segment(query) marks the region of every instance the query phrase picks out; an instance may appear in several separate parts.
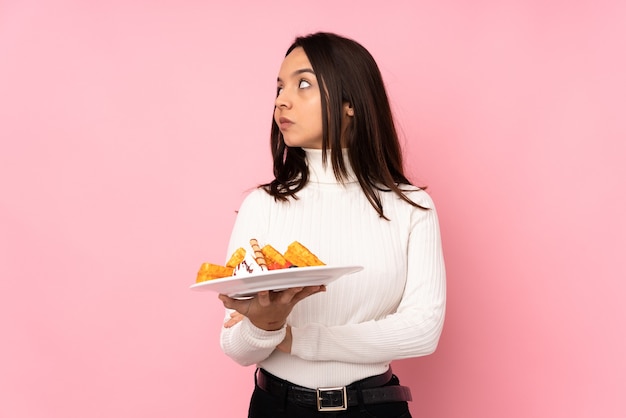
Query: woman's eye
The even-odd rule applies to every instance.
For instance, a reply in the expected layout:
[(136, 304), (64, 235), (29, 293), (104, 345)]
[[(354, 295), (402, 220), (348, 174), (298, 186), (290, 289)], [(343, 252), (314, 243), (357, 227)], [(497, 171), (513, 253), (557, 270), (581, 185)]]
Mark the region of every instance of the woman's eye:
[(299, 88), (306, 88), (311, 86), (311, 85), (308, 81), (304, 80), (300, 80), (299, 84)]
[(281, 91), (282, 93), (283, 88), (284, 87), (277, 87), (277, 96), (280, 95)]

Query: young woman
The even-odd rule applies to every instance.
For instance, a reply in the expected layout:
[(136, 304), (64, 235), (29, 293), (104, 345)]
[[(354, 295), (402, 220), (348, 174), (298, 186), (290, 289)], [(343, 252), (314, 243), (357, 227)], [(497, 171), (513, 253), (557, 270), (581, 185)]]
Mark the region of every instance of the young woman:
[(240, 207), (228, 249), (228, 255), (254, 238), (283, 250), (293, 241), (300, 241), (329, 266), (362, 265), (365, 269), (324, 286), (299, 287), (279, 292), (261, 292), (252, 299), (238, 300), (219, 295), (226, 308), (226, 322), (221, 334), (223, 352), (242, 365), (257, 365), (249, 417), (410, 417), (407, 401), (412, 400), (409, 389), (400, 385), (389, 364), (394, 360), (431, 354), (435, 350), (443, 326), (445, 306), (445, 271), (436, 212), (431, 198), (424, 190), (412, 185), (403, 172), (401, 151), (382, 77), (373, 57), (358, 42), (330, 33), (317, 33), (294, 40), (279, 70), (271, 138), (275, 179), (250, 193)]

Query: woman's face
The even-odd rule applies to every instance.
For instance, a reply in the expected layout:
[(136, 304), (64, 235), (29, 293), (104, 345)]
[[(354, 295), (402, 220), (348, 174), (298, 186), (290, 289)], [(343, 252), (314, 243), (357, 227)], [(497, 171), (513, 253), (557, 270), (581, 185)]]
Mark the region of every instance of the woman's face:
[(277, 81), (277, 97), (275, 102), (274, 119), (282, 134), (286, 145), (290, 147), (316, 148), (321, 150), (323, 136), (320, 86), (307, 56), (301, 47), (297, 47), (286, 56), (280, 68)]

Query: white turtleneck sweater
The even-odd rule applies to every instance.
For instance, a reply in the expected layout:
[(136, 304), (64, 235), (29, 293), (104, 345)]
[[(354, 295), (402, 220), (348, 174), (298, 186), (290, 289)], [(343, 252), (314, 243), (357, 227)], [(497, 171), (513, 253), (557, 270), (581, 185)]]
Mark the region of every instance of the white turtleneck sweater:
[(246, 247), (252, 237), (258, 239), (260, 245), (269, 244), (283, 252), (295, 239), (307, 247), (329, 266), (361, 265), (365, 268), (360, 272), (345, 276), (329, 284), (326, 291), (312, 296), (298, 303), (286, 321), (292, 328), (293, 341), (290, 355), (274, 349), (285, 337), (285, 330), (267, 331), (257, 328), (247, 318), (231, 328), (221, 328), (221, 347), (226, 354), (242, 365), (256, 364), (278, 377), (309, 388), (343, 386), (360, 379), (385, 372), (392, 360), (427, 355), (435, 350), (443, 327), (445, 306), (445, 272), (438, 221), (432, 200), (425, 191), (411, 187), (407, 195), (415, 202), (431, 210), (426, 210), (409, 205), (392, 192), (380, 192), (384, 212), (390, 221), (381, 218), (368, 201), (353, 174), (343, 185), (336, 180), (330, 164), (323, 168), (321, 150), (305, 149), (311, 177), (305, 188), (287, 202), (275, 202), (274, 198), (261, 189), (254, 190), (245, 198), (239, 210), (228, 248), (228, 256), (239, 247)]

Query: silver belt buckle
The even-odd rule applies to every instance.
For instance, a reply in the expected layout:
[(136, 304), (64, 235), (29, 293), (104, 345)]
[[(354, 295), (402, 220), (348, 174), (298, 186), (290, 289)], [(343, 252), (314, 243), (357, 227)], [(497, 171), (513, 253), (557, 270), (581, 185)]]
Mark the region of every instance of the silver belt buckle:
[(348, 409), (347, 391), (345, 385), (344, 387), (337, 387), (317, 388), (317, 409), (322, 412), (327, 411), (343, 411)]

